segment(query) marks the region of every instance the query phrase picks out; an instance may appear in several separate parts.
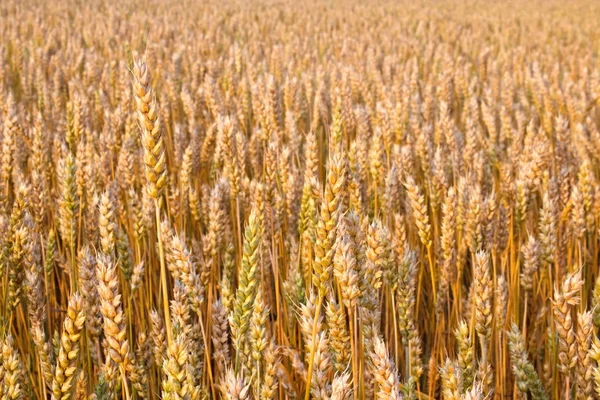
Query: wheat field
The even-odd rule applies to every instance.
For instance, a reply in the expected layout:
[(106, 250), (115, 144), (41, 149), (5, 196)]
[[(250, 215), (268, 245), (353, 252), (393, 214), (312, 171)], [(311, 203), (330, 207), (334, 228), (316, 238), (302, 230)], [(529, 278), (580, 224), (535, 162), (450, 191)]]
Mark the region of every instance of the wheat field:
[(0, 2), (0, 399), (255, 399), (404, 399), (409, 400), (600, 399), (600, 9), (596, 1), (410, 1), (306, 0), (291, 1), (97, 0), (4, 0)]

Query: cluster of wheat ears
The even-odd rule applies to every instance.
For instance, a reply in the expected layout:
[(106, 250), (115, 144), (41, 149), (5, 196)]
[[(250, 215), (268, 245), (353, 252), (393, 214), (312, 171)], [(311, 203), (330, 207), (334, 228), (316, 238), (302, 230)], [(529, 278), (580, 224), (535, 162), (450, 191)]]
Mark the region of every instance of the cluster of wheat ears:
[(410, 4), (302, 1), (289, 3), (164, 1), (0, 1), (0, 399), (453, 399), (593, 399), (600, 395), (600, 238), (600, 46), (599, 7), (591, 2), (494, 5), (485, 1)]

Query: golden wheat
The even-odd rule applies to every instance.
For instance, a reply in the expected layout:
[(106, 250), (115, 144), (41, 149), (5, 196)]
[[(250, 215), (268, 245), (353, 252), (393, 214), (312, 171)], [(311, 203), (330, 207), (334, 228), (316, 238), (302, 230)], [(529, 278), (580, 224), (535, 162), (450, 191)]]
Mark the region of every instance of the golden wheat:
[(226, 2), (57, 1), (5, 0), (0, 10), (0, 399), (341, 399), (417, 399), (600, 398), (600, 67), (598, 63), (600, 5), (591, 0), (503, 2), (372, 1)]

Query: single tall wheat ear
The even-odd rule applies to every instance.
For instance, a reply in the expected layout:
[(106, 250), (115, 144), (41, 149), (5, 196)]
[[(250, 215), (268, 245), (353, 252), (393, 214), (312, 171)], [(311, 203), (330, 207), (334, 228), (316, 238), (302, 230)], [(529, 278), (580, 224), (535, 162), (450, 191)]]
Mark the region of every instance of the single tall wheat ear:
[(167, 184), (167, 162), (163, 134), (160, 123), (158, 105), (151, 85), (151, 76), (145, 61), (139, 60), (134, 63), (133, 74), (133, 89), (139, 126), (141, 130), (141, 142), (143, 148), (147, 194), (154, 200), (156, 232), (157, 233), (160, 267), (160, 285), (162, 289), (163, 307), (167, 329), (167, 336), (170, 343), (172, 331), (170, 326), (168, 284), (164, 257), (163, 240), (160, 229), (161, 221), (162, 194)]
[(138, 118), (138, 122), (142, 133), (141, 140), (144, 152), (145, 175), (147, 182), (147, 191), (151, 198), (159, 198), (167, 182), (167, 164), (163, 138), (163, 134), (160, 123), (158, 105), (151, 86), (151, 77), (150, 72), (145, 61), (139, 60), (134, 62), (133, 74), (134, 78), (133, 85), (133, 90)]

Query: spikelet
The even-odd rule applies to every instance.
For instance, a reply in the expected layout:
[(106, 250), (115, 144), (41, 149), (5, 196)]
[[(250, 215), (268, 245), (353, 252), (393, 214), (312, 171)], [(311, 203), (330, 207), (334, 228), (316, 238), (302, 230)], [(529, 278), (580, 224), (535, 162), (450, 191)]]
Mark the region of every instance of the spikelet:
[(0, 370), (0, 377), (2, 396), (4, 398), (12, 400), (16, 400), (24, 398), (24, 373), (20, 355), (15, 347), (13, 338), (11, 335), (7, 335), (2, 342), (2, 364)]
[(75, 177), (77, 169), (75, 159), (72, 153), (69, 152), (65, 158), (61, 159), (57, 171), (59, 179), (60, 194), (59, 201), (59, 227), (62, 238), (69, 247), (74, 247), (76, 239), (76, 230), (78, 219), (79, 200), (77, 195), (75, 183)]
[(136, 292), (140, 287), (144, 278), (145, 272), (145, 263), (142, 261), (134, 265), (133, 269), (130, 282), (130, 288), (132, 292)]
[(214, 351), (213, 356), (220, 371), (224, 373), (230, 360), (229, 347), (228, 339), (229, 340), (227, 316), (226, 315), (227, 311), (220, 301), (215, 301), (212, 306), (212, 332), (211, 337)]
[(172, 274), (174, 279), (183, 283), (189, 304), (194, 311), (199, 312), (203, 299), (203, 290), (200, 283), (200, 279), (192, 262), (192, 256), (183, 239), (178, 235), (171, 234), (170, 230), (165, 221), (162, 224), (163, 236), (164, 237), (167, 256), (167, 267)]
[(241, 272), (239, 274), (239, 281), (232, 312), (229, 318), (230, 326), (232, 330), (232, 338), (237, 353), (239, 354), (242, 349), (242, 344), (249, 327), (253, 304), (256, 294), (256, 288), (258, 284), (257, 272), (258, 268), (258, 259), (260, 252), (259, 246), (261, 237), (258, 221), (255, 208), (250, 215), (245, 229), (244, 238), (244, 245)]
[(334, 298), (330, 298), (327, 303), (326, 310), (326, 319), (329, 330), (329, 341), (330, 351), (332, 355), (333, 365), (336, 372), (341, 373), (348, 368), (350, 360), (350, 337), (346, 323), (346, 314), (343, 308), (336, 302)]
[(528, 359), (524, 340), (517, 326), (513, 323), (511, 329), (508, 333), (509, 346), (512, 368), (514, 374), (517, 382), (517, 387), (521, 393), (530, 392), (534, 400), (543, 400), (547, 399), (544, 387), (537, 374), (534, 367)]
[(225, 171), (227, 175), (231, 190), (231, 196), (236, 199), (240, 190), (240, 173), (239, 171), (240, 167), (237, 162), (235, 155), (236, 152), (234, 139), (235, 135), (234, 121), (232, 121), (230, 117), (220, 117), (217, 121), (218, 131), (220, 139), (220, 143), (222, 150), (224, 153), (225, 167)]
[(347, 373), (335, 376), (332, 382), (331, 389), (332, 393), (328, 400), (347, 400), (352, 399), (353, 391), (349, 382), (351, 376)]
[(554, 254), (556, 246), (556, 221), (555, 202), (550, 197), (548, 193), (545, 193), (543, 202), (545, 204), (540, 212), (539, 228), (539, 236), (541, 251), (541, 258), (544, 264), (550, 264), (554, 262)]
[(103, 253), (109, 256), (113, 256), (115, 249), (115, 233), (114, 212), (112, 202), (109, 193), (105, 191), (101, 196), (98, 208), (98, 218), (101, 248)]
[(505, 328), (506, 318), (507, 314), (508, 300), (508, 295), (509, 295), (507, 282), (503, 275), (499, 275), (497, 278), (497, 284), (495, 290), (494, 296), (495, 318), (495, 324), (497, 332), (503, 332)]
[(344, 305), (349, 308), (356, 306), (360, 292), (358, 284), (359, 278), (357, 270), (357, 263), (354, 251), (355, 244), (349, 234), (338, 235), (336, 243), (336, 250), (333, 267), (334, 276), (341, 288), (343, 301)]
[(460, 400), (461, 397), (459, 389), (460, 387), (460, 381), (461, 377), (459, 371), (451, 360), (448, 357), (440, 371), (441, 378), (442, 384), (442, 395), (444, 399), (449, 400)]
[(160, 367), (163, 365), (163, 361), (166, 356), (166, 350), (167, 346), (166, 333), (163, 320), (160, 316), (156, 310), (151, 310), (150, 314), (151, 325), (152, 329), (153, 349), (153, 353), (155, 364)]
[(54, 353), (51, 348), (50, 344), (47, 340), (46, 335), (42, 327), (32, 323), (31, 334), (32, 338), (35, 344), (39, 360), (40, 367), (43, 377), (45, 385), (50, 389), (54, 378)]
[(299, 323), (301, 332), (303, 337), (307, 355), (308, 355), (313, 347), (313, 341), (312, 330), (314, 325), (317, 332), (321, 332), (323, 327), (323, 316), (319, 314), (319, 318), (315, 322), (316, 306), (316, 295), (313, 291), (306, 300), (306, 302), (300, 306), (299, 314)]
[(277, 368), (281, 365), (278, 358), (277, 349), (273, 340), (270, 339), (266, 347), (263, 357), (263, 370), (264, 372), (262, 381), (260, 386), (261, 390), (259, 396), (260, 400), (268, 400), (272, 399), (276, 396), (278, 380), (277, 377)]
[(400, 399), (401, 397), (398, 377), (393, 362), (388, 355), (386, 347), (383, 341), (377, 336), (374, 341), (373, 351), (369, 355), (371, 361), (373, 365), (373, 372), (374, 378), (377, 383), (378, 387), (376, 394), (376, 399)]
[(522, 250), (524, 263), (522, 269), (520, 280), (521, 284), (523, 288), (526, 292), (531, 292), (533, 288), (533, 278), (538, 269), (539, 247), (534, 237), (530, 236), (527, 243), (524, 245)]
[(418, 331), (416, 327), (414, 327), (409, 334), (408, 344), (409, 354), (408, 354), (410, 369), (410, 376), (416, 380), (420, 378), (424, 371), (422, 357), (422, 342)]
[(224, 398), (232, 400), (246, 400), (251, 399), (251, 394), (250, 385), (245, 383), (244, 378), (237, 378), (233, 370), (229, 369), (227, 372), (221, 386), (222, 393)]
[(132, 278), (133, 270), (133, 258), (130, 243), (129, 237), (126, 232), (122, 229), (117, 229), (117, 237), (116, 246), (117, 260), (119, 268), (123, 276), (128, 283), (130, 283)]
[(441, 245), (443, 257), (443, 263), (441, 269), (441, 274), (439, 282), (439, 286), (436, 308), (436, 313), (439, 314), (443, 313), (443, 309), (446, 305), (449, 294), (449, 286), (456, 278), (455, 250), (456, 242), (456, 196), (454, 188), (450, 187), (442, 208), (443, 218), (442, 216), (441, 239)]
[(592, 368), (592, 377), (594, 384), (594, 391), (596, 396), (600, 395), (600, 339), (593, 335), (591, 347), (589, 353), (590, 358), (594, 360), (594, 364)]
[(477, 374), (478, 378), (481, 382), (483, 392), (487, 395), (491, 389), (492, 378), (493, 379), (490, 362), (488, 354), (488, 347), (492, 332), (492, 282), (490, 277), (489, 256), (485, 251), (478, 251), (475, 257), (473, 288), (473, 309), (475, 325), (475, 330), (478, 335), (482, 355), (478, 365)]
[(590, 354), (590, 350), (592, 343), (593, 328), (592, 315), (590, 311), (583, 313), (578, 313), (577, 318), (577, 371), (576, 378), (577, 394), (578, 398), (587, 399), (592, 398), (593, 394), (592, 375), (592, 364)]
[(415, 293), (417, 268), (416, 267), (416, 258), (414, 252), (406, 251), (399, 267), (399, 282), (397, 292), (398, 326), (405, 340), (410, 336), (410, 331), (413, 326), (414, 307), (416, 298)]
[(40, 260), (39, 243), (37, 235), (32, 232), (30, 241), (26, 243), (24, 258), (26, 268), (25, 273), (26, 280), (25, 291), (28, 299), (27, 305), (31, 327), (31, 335), (37, 351), (41, 371), (46, 385), (51, 385), (54, 373), (54, 359), (47, 340), (44, 325), (46, 321), (46, 308), (44, 286), (44, 274)]
[(8, 233), (8, 255), (6, 260), (8, 268), (7, 274), (8, 286), (6, 294), (8, 304), (7, 308), (9, 313), (13, 312), (21, 302), (23, 295), (24, 267), (27, 260), (28, 246), (27, 241), (30, 240), (30, 229), (25, 218), (29, 215), (24, 213), (24, 208), (26, 196), (20, 189), (13, 205), (13, 209), (10, 217)]
[(60, 348), (56, 362), (54, 377), (52, 384), (52, 395), (54, 399), (69, 400), (75, 387), (75, 380), (78, 370), (78, 360), (80, 348), (80, 340), (85, 321), (85, 315), (83, 299), (77, 292), (70, 297), (66, 316), (63, 325), (63, 330), (60, 340)]
[(593, 316), (593, 322), (595, 326), (600, 326), (600, 274), (596, 279), (594, 285), (592, 293), (591, 305)]
[(331, 275), (334, 251), (333, 247), (335, 240), (337, 222), (341, 211), (343, 190), (345, 182), (345, 175), (343, 165), (343, 161), (339, 156), (334, 156), (330, 161), (324, 195), (321, 205), (320, 215), (316, 231), (316, 239), (314, 249), (315, 254), (313, 266), (313, 275), (312, 280), (314, 285), (318, 291), (319, 297), (324, 298)]
[(224, 254), (223, 261), (223, 265), (222, 278), (220, 283), (221, 295), (222, 296), (221, 300), (228, 313), (232, 311), (234, 300), (234, 296), (233, 283), (235, 271), (235, 261), (232, 254), (234, 250), (232, 246), (229, 246), (226, 250)]
[(130, 378), (133, 388), (139, 397), (143, 399), (148, 398), (148, 371), (147, 369), (149, 364), (147, 348), (148, 348), (149, 342), (145, 332), (140, 332), (137, 341), (135, 356), (130, 373)]
[(158, 106), (151, 85), (151, 78), (149, 69), (144, 61), (139, 60), (134, 63), (133, 74), (134, 78), (133, 85), (133, 90), (138, 116), (138, 122), (142, 133), (141, 140), (144, 151), (145, 174), (147, 182), (147, 191), (151, 198), (159, 198), (166, 185), (167, 181), (166, 163), (167, 163), (163, 140), (163, 136), (160, 123)]
[(7, 114), (3, 120), (3, 133), (1, 151), (0, 173), (2, 184), (2, 203), (3, 207), (8, 207), (8, 199), (5, 194), (9, 192), (11, 188), (13, 164), (16, 140), (16, 136), (18, 129), (16, 111), (13, 97), (11, 94), (7, 100)]
[(189, 389), (186, 381), (189, 377), (190, 371), (188, 370), (189, 352), (189, 341), (184, 333), (179, 333), (167, 347), (165, 357), (162, 366), (162, 370), (165, 377), (162, 381), (162, 398), (167, 399), (179, 399), (186, 398), (189, 394)]
[(310, 392), (313, 399), (323, 400), (328, 398), (329, 394), (329, 385), (330, 363), (331, 361), (328, 350), (328, 341), (325, 332), (319, 332), (315, 339), (315, 343), (312, 378), (310, 384)]
[(483, 400), (486, 398), (483, 393), (482, 390), (481, 385), (477, 384), (479, 385), (474, 385), (472, 389), (466, 392), (464, 396), (463, 395), (463, 400)]
[(431, 227), (425, 198), (418, 187), (413, 178), (409, 176), (404, 184), (407, 191), (407, 195), (410, 201), (410, 205), (414, 222), (417, 228), (421, 243), (426, 247), (430, 247), (432, 243), (431, 240)]
[(111, 361), (120, 367), (124, 373), (130, 366), (129, 342), (126, 338), (127, 334), (125, 326), (125, 317), (123, 310), (121, 295), (119, 292), (119, 283), (116, 266), (110, 259), (103, 255), (98, 255), (97, 262), (96, 275), (99, 283), (98, 290), (101, 304), (100, 309), (103, 319), (103, 329), (107, 345), (106, 350)]
[(474, 354), (473, 343), (469, 331), (469, 327), (465, 321), (461, 321), (454, 332), (457, 342), (458, 351), (457, 356), (457, 362), (461, 378), (461, 392), (467, 392), (472, 386), (474, 378)]
[(380, 221), (376, 220), (369, 226), (366, 238), (367, 248), (365, 254), (368, 262), (374, 265), (371, 267), (367, 265), (367, 269), (373, 270), (375, 276), (371, 280), (371, 284), (374, 289), (378, 289), (383, 283), (377, 278), (381, 277), (384, 281), (392, 286), (396, 286), (393, 281), (396, 277), (395, 271), (392, 271), (393, 258), (392, 247), (389, 238), (389, 231), (382, 225)]
[(79, 264), (79, 280), (86, 313), (85, 324), (92, 343), (97, 342), (101, 332), (102, 326), (102, 316), (100, 312), (100, 300), (97, 288), (98, 284), (98, 279), (96, 275), (96, 259), (92, 254), (89, 247), (85, 246), (79, 252), (78, 262)]
[(264, 301), (261, 288), (259, 285), (254, 302), (248, 335), (248, 339), (250, 346), (250, 353), (247, 362), (249, 366), (249, 370), (255, 372), (258, 382), (255, 386), (255, 393), (259, 394), (260, 390), (261, 370), (263, 358), (263, 353), (268, 345), (267, 332), (267, 319), (269, 314), (269, 310)]
[(490, 279), (489, 262), (489, 257), (487, 253), (480, 251), (476, 255), (474, 270), (474, 279), (473, 283), (474, 287), (474, 307), (473, 311), (475, 316), (475, 328), (482, 342), (482, 346), (486, 346), (491, 334), (492, 309), (491, 305), (492, 295), (492, 284)]
[(581, 270), (565, 277), (560, 288), (556, 287), (554, 291), (553, 307), (555, 319), (556, 332), (559, 340), (558, 357), (560, 370), (565, 374), (569, 374), (570, 369), (576, 366), (577, 360), (577, 346), (574, 326), (571, 315), (570, 306), (579, 304), (579, 292), (584, 284), (581, 278)]
[(483, 240), (483, 231), (484, 223), (483, 225), (484, 214), (481, 196), (481, 189), (477, 184), (473, 187), (469, 188), (471, 193), (470, 196), (466, 219), (465, 229), (468, 240), (469, 247), (472, 253), (482, 250)]

